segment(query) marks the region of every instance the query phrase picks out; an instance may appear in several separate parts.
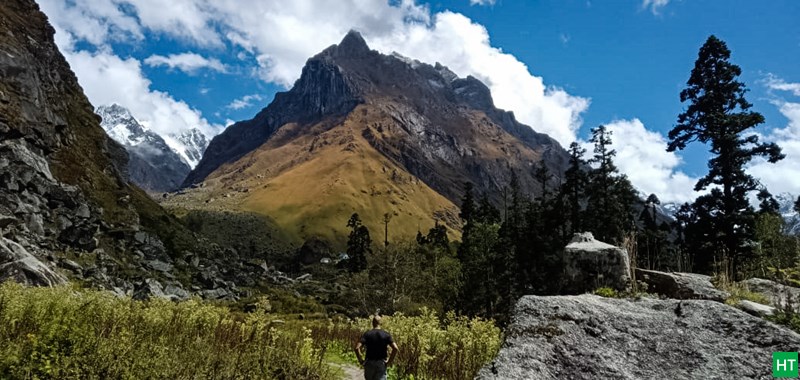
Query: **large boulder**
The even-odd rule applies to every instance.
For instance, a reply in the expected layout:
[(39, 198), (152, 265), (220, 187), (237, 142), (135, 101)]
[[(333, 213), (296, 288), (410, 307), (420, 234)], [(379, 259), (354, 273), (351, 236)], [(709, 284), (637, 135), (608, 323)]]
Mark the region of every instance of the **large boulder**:
[(590, 232), (576, 233), (564, 250), (563, 260), (564, 266), (562, 292), (568, 294), (577, 294), (592, 291), (600, 287), (609, 287), (619, 290), (626, 289), (630, 284), (630, 271), (628, 254), (624, 249), (596, 240)]
[(800, 305), (800, 288), (793, 287), (781, 284), (770, 280), (758, 278), (752, 278), (741, 282), (751, 291), (757, 293), (761, 293), (769, 299), (772, 306), (779, 308), (793, 307), (796, 310)]
[(480, 371), (477, 379), (771, 379), (772, 353), (778, 351), (796, 351), (800, 344), (800, 336), (796, 333), (721, 303), (704, 300), (662, 300), (645, 298), (638, 300), (614, 299), (585, 294), (577, 296), (525, 296), (517, 303), (511, 324), (507, 330), (505, 342), (497, 357)]
[(711, 283), (711, 277), (706, 275), (691, 273), (681, 273), (677, 272), (669, 273), (651, 270), (642, 269), (636, 268), (636, 280), (647, 284), (647, 292), (656, 293), (670, 298), (679, 299), (702, 299), (723, 302), (731, 295), (718, 289)]
[(309, 265), (319, 263), (322, 258), (331, 258), (333, 250), (330, 244), (326, 241), (317, 237), (313, 237), (306, 240), (302, 246), (296, 251), (296, 260), (303, 265)]
[(48, 266), (41, 261), (19, 244), (5, 238), (0, 238), (0, 283), (10, 279), (23, 284), (35, 286), (53, 286), (66, 283), (66, 278), (55, 272)]

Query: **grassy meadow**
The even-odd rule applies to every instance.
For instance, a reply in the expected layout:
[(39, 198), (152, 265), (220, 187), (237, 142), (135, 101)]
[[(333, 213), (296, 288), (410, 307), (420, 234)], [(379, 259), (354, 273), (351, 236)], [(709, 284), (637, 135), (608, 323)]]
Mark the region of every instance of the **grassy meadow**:
[[(21, 379), (336, 379), (341, 373), (331, 363), (356, 363), (351, 347), (361, 332), (369, 327), (369, 319), (299, 319), (297, 315), (276, 315), (267, 312), (267, 306), (250, 313), (235, 312), (225, 307), (194, 300), (178, 303), (163, 300), (139, 301), (117, 297), (107, 292), (75, 289), (67, 286), (54, 288), (28, 288), (9, 282), (0, 285), (0, 378)], [(390, 375), (396, 379), (471, 379), (478, 369), (494, 357), (501, 343), (501, 332), (491, 321), (458, 317), (451, 313), (441, 317), (423, 308), (416, 316), (395, 315), (385, 318), (385, 328), (393, 334), (401, 349)]]

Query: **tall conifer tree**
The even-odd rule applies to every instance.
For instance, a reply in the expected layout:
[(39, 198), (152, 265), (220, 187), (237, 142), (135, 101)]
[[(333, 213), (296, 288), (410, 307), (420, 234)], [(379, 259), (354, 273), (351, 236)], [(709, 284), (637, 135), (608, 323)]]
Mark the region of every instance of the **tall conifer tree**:
[(735, 276), (739, 275), (739, 266), (742, 260), (752, 255), (752, 248), (749, 242), (753, 239), (754, 211), (748, 200), (748, 194), (758, 188), (758, 182), (743, 169), (755, 157), (765, 157), (771, 164), (785, 157), (775, 143), (760, 143), (757, 135), (748, 132), (765, 120), (760, 113), (749, 110), (753, 107), (744, 97), (747, 90), (744, 84), (737, 79), (741, 73), (740, 67), (729, 62), (731, 52), (724, 42), (712, 35), (701, 48), (686, 87), (680, 94), (681, 102), (689, 103), (687, 109), (678, 116), (678, 123), (669, 133), (668, 151), (680, 150), (695, 141), (710, 145), (709, 172), (699, 180), (695, 187), (696, 191), (711, 190), (708, 194), (699, 197), (694, 204), (698, 218), (711, 218), (702, 223), (708, 228), (703, 235), (718, 239), (720, 247), (698, 253), (700, 270), (709, 271), (708, 264), (724, 257), (728, 259), (729, 270)]

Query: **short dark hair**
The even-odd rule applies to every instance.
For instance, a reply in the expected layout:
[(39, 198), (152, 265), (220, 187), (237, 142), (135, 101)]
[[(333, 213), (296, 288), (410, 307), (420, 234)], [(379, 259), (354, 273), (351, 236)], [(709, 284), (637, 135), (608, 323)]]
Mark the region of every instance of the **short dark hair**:
[(372, 319), (372, 323), (373, 327), (378, 327), (381, 323), (381, 319), (380, 315), (376, 315), (378, 314), (374, 315)]

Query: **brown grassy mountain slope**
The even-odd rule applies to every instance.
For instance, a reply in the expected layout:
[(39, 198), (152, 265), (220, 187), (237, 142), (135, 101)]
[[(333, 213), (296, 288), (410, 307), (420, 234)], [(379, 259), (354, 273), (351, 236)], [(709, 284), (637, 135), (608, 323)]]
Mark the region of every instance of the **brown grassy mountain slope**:
[(502, 204), (503, 189), (509, 184), (513, 172), (518, 175), (523, 193), (536, 194), (541, 185), (532, 178), (533, 166), (542, 160), (558, 178), (564, 171), (567, 153), (552, 139), (516, 122), (512, 114), (495, 108), (487, 87), (474, 78), (461, 79), (444, 67), (429, 65), (394, 55), (386, 55), (370, 50), (359, 34), (351, 31), (340, 43), (309, 59), (300, 78), (289, 92), (277, 94), (274, 101), (253, 119), (235, 124), (213, 140), (199, 165), (189, 176), (184, 186), (200, 184), (169, 200), (169, 205), (255, 211), (269, 216), (300, 239), (317, 234), (341, 242), (346, 235), (345, 222), (354, 211), (360, 214), (378, 242), (383, 238), (383, 215), (388, 212), (395, 216), (389, 224), (391, 237), (411, 238), (419, 230), (424, 232), (436, 222), (444, 223), (455, 236), (460, 225), (456, 211), (465, 183), (469, 182), (498, 205)]

